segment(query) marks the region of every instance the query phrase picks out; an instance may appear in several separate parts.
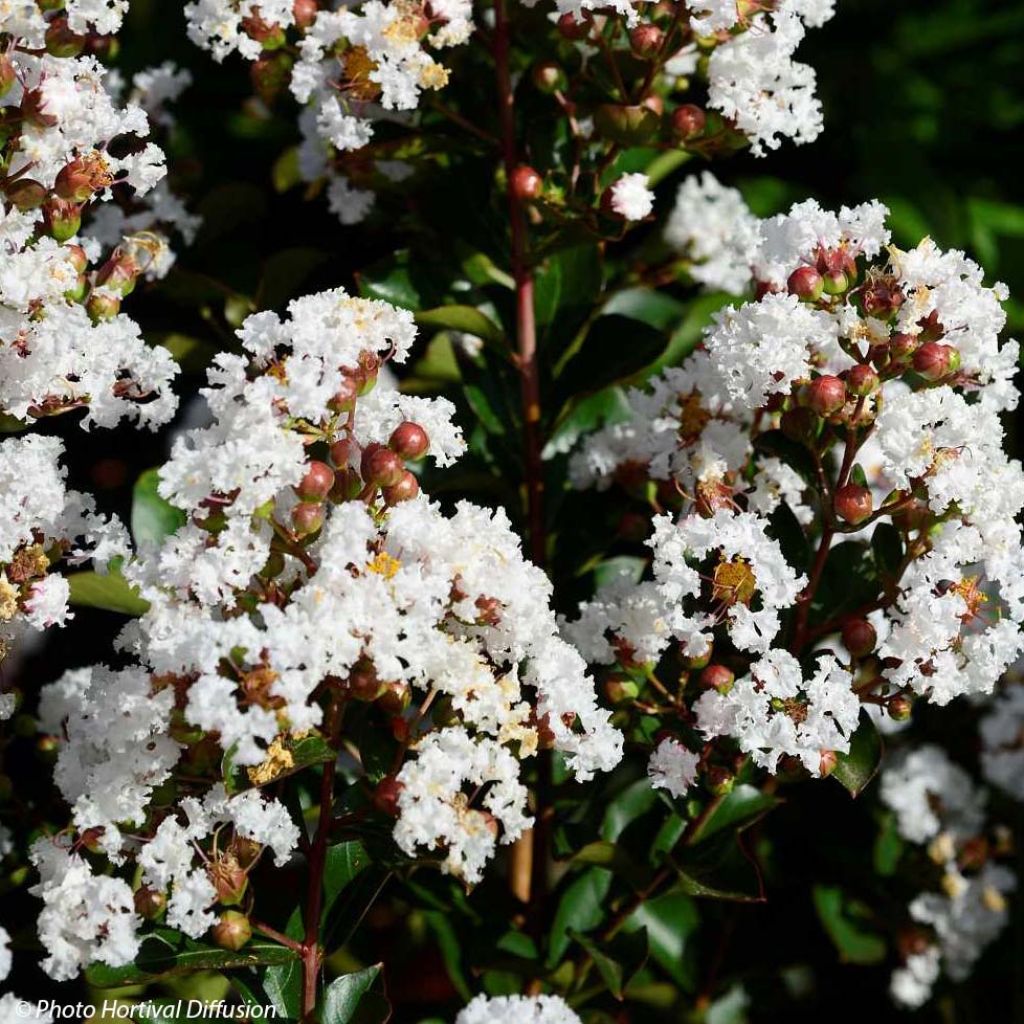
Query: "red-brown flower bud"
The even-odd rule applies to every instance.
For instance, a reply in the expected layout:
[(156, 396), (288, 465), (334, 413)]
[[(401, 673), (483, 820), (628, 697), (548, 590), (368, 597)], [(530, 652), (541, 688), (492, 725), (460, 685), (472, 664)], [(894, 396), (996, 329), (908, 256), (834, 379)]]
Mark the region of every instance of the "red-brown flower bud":
[(77, 234), (81, 225), (81, 209), (76, 203), (57, 197), (50, 196), (43, 205), (43, 213), (44, 225), (51, 236), (59, 242), (64, 242)]
[(428, 451), (430, 442), (426, 431), (417, 423), (410, 421), (404, 421), (397, 426), (390, 436), (388, 444), (390, 448), (405, 460), (416, 460), (424, 456)]
[(164, 893), (149, 886), (143, 886), (136, 890), (133, 897), (135, 910), (141, 917), (147, 920), (155, 920), (165, 911), (167, 899)]
[(864, 364), (858, 364), (849, 371), (847, 377), (847, 390), (856, 397), (864, 397), (873, 393), (879, 386), (880, 381), (877, 373), (871, 366)]
[(635, 55), (643, 59), (652, 59), (659, 54), (664, 41), (665, 33), (657, 26), (653, 24), (640, 24), (631, 30), (629, 36), (631, 49)]
[(65, 16), (60, 16), (50, 21), (45, 33), (44, 41), (47, 52), (55, 57), (64, 58), (76, 57), (82, 52), (87, 38), (72, 31)]
[(904, 695), (897, 695), (889, 699), (887, 709), (891, 718), (896, 721), (905, 721), (910, 718), (912, 711), (912, 701)]
[(877, 633), (874, 626), (867, 619), (861, 618), (850, 618), (843, 623), (841, 633), (843, 644), (854, 657), (864, 657), (875, 649), (877, 642)]
[(888, 352), (890, 358), (895, 362), (903, 362), (909, 360), (920, 345), (920, 338), (910, 334), (900, 332), (892, 335), (889, 341)]
[(73, 160), (62, 168), (56, 178), (54, 189), (61, 198), (78, 203), (84, 203), (91, 199), (94, 193), (109, 187), (113, 182), (113, 176), (104, 157), (96, 151), (90, 152)]
[(850, 283), (849, 278), (846, 272), (841, 270), (831, 270), (824, 274), (823, 279), (823, 290), (825, 294), (832, 296), (839, 295), (845, 292), (848, 288)]
[(574, 14), (567, 12), (560, 17), (557, 22), (557, 30), (564, 39), (571, 41), (578, 41), (587, 36), (590, 30), (590, 21), (588, 17), (578, 21)]
[(671, 126), (673, 134), (678, 138), (684, 141), (693, 139), (701, 135), (705, 130), (707, 118), (703, 109), (693, 104), (683, 104), (674, 110), (671, 116)]
[(211, 937), (214, 943), (222, 948), (237, 951), (247, 944), (252, 936), (252, 928), (248, 916), (238, 911), (229, 910), (223, 912), (211, 930)]
[(349, 438), (343, 438), (331, 444), (329, 451), (330, 457), (335, 466), (339, 468), (347, 468), (350, 464), (352, 457), (355, 453), (355, 443)]
[(820, 777), (824, 778), (830, 775), (834, 770), (838, 762), (836, 753), (832, 750), (824, 750), (820, 751), (819, 770)]
[(42, 184), (34, 180), (26, 178), (21, 178), (5, 186), (4, 190), (7, 198), (18, 210), (24, 212), (36, 209), (43, 204), (47, 195), (47, 190)]
[(390, 487), (398, 483), (406, 472), (402, 458), (389, 448), (379, 444), (371, 444), (364, 449), (361, 460), (361, 474), (365, 482), (375, 487)]
[(531, 72), (531, 79), (535, 87), (542, 93), (552, 94), (567, 87), (567, 81), (565, 73), (559, 65), (552, 61), (543, 61), (534, 65)]
[(787, 281), (787, 288), (789, 292), (804, 301), (814, 302), (820, 299), (824, 290), (824, 279), (817, 269), (811, 266), (801, 266), (792, 272)]
[(958, 350), (951, 346), (936, 342), (927, 342), (914, 352), (913, 361), (913, 367), (915, 371), (927, 380), (932, 382), (940, 380), (957, 371), (960, 365), (960, 355)]
[(806, 392), (807, 405), (820, 416), (827, 417), (832, 415), (842, 409), (847, 400), (846, 386), (843, 380), (833, 375), (821, 375), (808, 385)]
[(297, 494), (303, 501), (312, 502), (322, 501), (330, 491), (335, 479), (335, 474), (332, 467), (323, 462), (314, 460), (308, 464), (305, 475), (295, 489)]
[(631, 105), (601, 104), (595, 111), (594, 122), (598, 132), (602, 137), (626, 146), (640, 145), (652, 141), (658, 134), (660, 127), (660, 118), (655, 112), (640, 104)]
[(528, 165), (520, 165), (513, 169), (510, 179), (510, 188), (516, 199), (524, 202), (534, 200), (540, 196), (543, 186), (543, 180), (538, 172)]
[(713, 689), (722, 694), (726, 694), (731, 690), (735, 680), (735, 673), (723, 664), (710, 664), (701, 671), (699, 679), (700, 685), (707, 689)]
[(345, 375), (340, 380), (338, 389), (328, 402), (328, 407), (334, 412), (349, 412), (354, 406), (359, 395), (360, 381), (355, 376)]
[(873, 501), (871, 491), (866, 487), (851, 483), (845, 485), (837, 490), (834, 497), (834, 506), (836, 514), (843, 520), (852, 525), (857, 525), (865, 520), (873, 513)]
[(384, 682), (382, 690), (377, 699), (378, 704), (387, 715), (401, 715), (407, 710), (411, 703), (412, 693), (410, 685), (406, 682), (398, 680)]
[(383, 691), (383, 685), (377, 675), (375, 667), (372, 662), (366, 659), (361, 659), (351, 668), (348, 679), (348, 691), (354, 699), (365, 702), (375, 701)]
[(292, 510), (291, 518), (294, 531), (298, 536), (303, 537), (311, 535), (320, 530), (324, 521), (324, 510), (321, 504), (301, 502)]
[(207, 867), (207, 872), (216, 892), (218, 901), (225, 905), (237, 905), (241, 903), (248, 886), (248, 876), (233, 854), (226, 853), (211, 861)]
[(304, 30), (312, 25), (316, 18), (319, 11), (319, 6), (317, 0), (294, 0), (293, 7), (293, 16), (296, 27), (301, 30)]

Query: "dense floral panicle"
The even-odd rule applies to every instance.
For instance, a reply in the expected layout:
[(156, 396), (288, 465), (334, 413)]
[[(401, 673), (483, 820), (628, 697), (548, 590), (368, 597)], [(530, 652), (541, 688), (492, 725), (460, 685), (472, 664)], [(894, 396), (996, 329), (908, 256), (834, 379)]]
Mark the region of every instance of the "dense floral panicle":
[(455, 1024), (580, 1024), (580, 1018), (561, 997), (554, 995), (522, 996), (518, 995), (489, 997), (482, 994), (477, 996), (457, 1015)]
[(986, 780), (1019, 800), (1024, 800), (1024, 744), (1020, 743), (1024, 731), (1024, 687), (1014, 680), (1009, 686), (994, 698), (990, 708), (981, 720), (979, 728), (983, 746), (981, 756), (981, 767)]

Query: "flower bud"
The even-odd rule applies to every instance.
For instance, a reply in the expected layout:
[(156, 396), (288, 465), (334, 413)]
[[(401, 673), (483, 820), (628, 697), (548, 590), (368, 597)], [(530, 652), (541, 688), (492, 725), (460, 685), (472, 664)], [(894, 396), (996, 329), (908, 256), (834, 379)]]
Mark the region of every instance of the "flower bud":
[(732, 689), (735, 679), (735, 673), (723, 664), (710, 664), (701, 671), (699, 679), (700, 685), (706, 689), (713, 689), (722, 694), (727, 694)]
[(631, 49), (636, 56), (647, 60), (655, 58), (660, 52), (663, 44), (665, 35), (662, 29), (653, 24), (640, 24), (631, 30), (629, 36)]
[(543, 186), (543, 181), (539, 173), (528, 165), (518, 165), (512, 172), (510, 179), (510, 188), (515, 198), (522, 202), (534, 200), (540, 196)]
[(397, 817), (399, 812), (398, 799), (404, 787), (394, 776), (386, 776), (375, 787), (372, 797), (373, 806), (380, 812), (390, 817)]
[(557, 22), (557, 30), (564, 39), (571, 41), (579, 41), (588, 35), (590, 30), (590, 22), (588, 17), (578, 21), (574, 13), (567, 12), (560, 17)]
[(47, 192), (46, 188), (38, 182), (27, 178), (21, 178), (5, 187), (6, 198), (20, 211), (25, 212), (38, 208), (46, 200)]
[(349, 412), (354, 408), (359, 392), (360, 383), (355, 377), (347, 375), (342, 377), (337, 390), (327, 404), (329, 409), (334, 412)]
[(136, 913), (146, 920), (155, 920), (164, 912), (167, 902), (165, 893), (148, 886), (142, 886), (134, 892), (134, 905)]
[(836, 753), (832, 750), (824, 750), (820, 752), (819, 769), (819, 776), (822, 778), (829, 776), (834, 770), (838, 762)]
[(43, 214), (44, 224), (49, 234), (58, 242), (64, 242), (77, 234), (81, 225), (81, 209), (76, 203), (56, 197), (51, 197), (43, 204)]
[(241, 19), (241, 29), (253, 40), (260, 43), (264, 50), (274, 50), (283, 46), (286, 40), (284, 31), (280, 25), (268, 22), (258, 14), (254, 13)]
[(652, 141), (658, 133), (660, 126), (660, 119), (657, 114), (641, 104), (631, 105), (601, 104), (595, 111), (594, 122), (598, 132), (602, 137), (627, 146), (640, 145)]
[(93, 291), (90, 295), (85, 308), (94, 323), (113, 319), (119, 313), (122, 300), (120, 296), (104, 290)]
[(674, 135), (684, 141), (693, 139), (701, 135), (705, 130), (707, 119), (705, 112), (699, 107), (693, 104), (683, 104), (674, 110), (671, 116), (671, 128)]
[(616, 706), (635, 699), (639, 694), (639, 687), (633, 680), (625, 676), (613, 676), (606, 681), (604, 685), (605, 697), (611, 705)]
[(404, 460), (416, 460), (422, 458), (427, 452), (429, 448), (429, 438), (425, 430), (417, 423), (410, 421), (404, 421), (397, 426), (389, 438), (388, 446)]
[(230, 844), (230, 850), (232, 854), (243, 868), (248, 868), (254, 863), (263, 849), (263, 845), (255, 840), (240, 835), (236, 833), (233, 837)]
[(851, 525), (857, 525), (867, 519), (873, 512), (873, 501), (870, 489), (850, 482), (837, 490), (834, 497), (834, 508), (837, 515)]
[(847, 373), (847, 390), (856, 397), (865, 397), (876, 391), (880, 383), (878, 375), (872, 367), (865, 364), (858, 364)]
[(88, 257), (84, 249), (78, 245), (68, 245), (64, 247), (69, 262), (79, 274), (83, 274), (88, 265)]
[(926, 342), (913, 354), (913, 369), (926, 380), (933, 382), (940, 380), (957, 371), (960, 365), (960, 354), (956, 348), (937, 342)]
[(889, 699), (887, 709), (890, 716), (893, 720), (900, 722), (908, 720), (912, 712), (912, 701), (904, 695), (897, 695)]
[(374, 487), (390, 487), (398, 483), (406, 472), (402, 458), (392, 450), (380, 444), (370, 444), (364, 449), (361, 460), (361, 476), (366, 483)]
[(330, 458), (336, 467), (340, 469), (347, 468), (350, 464), (351, 458), (355, 451), (355, 443), (349, 438), (343, 438), (331, 444), (329, 451)]
[(832, 296), (839, 295), (845, 292), (849, 286), (849, 279), (847, 273), (841, 270), (833, 270), (826, 273), (823, 278), (823, 290), (825, 294)]
[(888, 350), (889, 358), (896, 362), (903, 362), (909, 360), (920, 345), (920, 339), (914, 335), (900, 332), (892, 335), (889, 341)]
[(254, 91), (261, 101), (268, 106), (272, 105), (287, 86), (290, 78), (294, 62), (289, 54), (281, 52), (270, 54), (264, 54), (250, 65), (250, 80)]
[(291, 518), (294, 531), (298, 536), (303, 537), (314, 534), (322, 528), (324, 520), (324, 510), (321, 504), (301, 502), (292, 510)]
[(789, 439), (805, 445), (814, 445), (822, 429), (822, 422), (811, 409), (806, 407), (798, 407), (784, 412), (780, 420), (780, 428), (785, 436)]
[(552, 94), (557, 91), (564, 90), (567, 84), (567, 80), (564, 72), (560, 66), (552, 61), (543, 61), (534, 65), (531, 73), (531, 77), (534, 85), (541, 93)]
[(58, 122), (58, 118), (47, 110), (45, 98), (39, 88), (28, 90), (23, 93), (20, 106), (21, 116), (24, 121), (40, 127), (47, 128), (55, 127)]
[(328, 500), (335, 504), (344, 503), (357, 497), (363, 491), (363, 483), (357, 471), (350, 468), (341, 468), (336, 471), (334, 484), (328, 495)]
[(708, 666), (714, 653), (714, 647), (713, 642), (709, 642), (703, 654), (699, 655), (685, 655), (683, 664), (686, 671), (698, 671)]
[(241, 903), (248, 886), (248, 876), (233, 854), (227, 853), (210, 862), (207, 868), (207, 872), (216, 892), (218, 901), (225, 905), (237, 905)]
[(86, 38), (70, 30), (67, 17), (61, 16), (50, 21), (45, 33), (45, 47), (48, 53), (55, 57), (64, 58), (70, 58), (78, 56), (82, 51), (86, 42)]
[(787, 281), (788, 292), (804, 301), (815, 302), (820, 299), (825, 288), (825, 282), (818, 270), (811, 266), (801, 266), (791, 273)]
[(296, 27), (300, 30), (304, 30), (310, 27), (315, 20), (319, 12), (319, 8), (317, 0), (294, 0), (293, 7), (293, 17)]
[(852, 656), (859, 658), (864, 657), (875, 649), (877, 642), (877, 633), (874, 626), (867, 619), (861, 618), (850, 618), (843, 623), (841, 631), (842, 642)]
[(237, 951), (247, 944), (252, 936), (251, 923), (246, 915), (237, 911), (229, 910), (223, 912), (211, 930), (211, 937), (214, 943), (222, 948)]
[(843, 380), (833, 375), (822, 375), (812, 381), (806, 390), (806, 398), (807, 404), (814, 412), (823, 417), (827, 417), (841, 410), (846, 402), (846, 386)]
[(307, 466), (306, 473), (295, 489), (301, 500), (308, 502), (318, 502), (323, 500), (330, 491), (334, 483), (335, 475), (333, 468), (322, 461), (313, 460)]

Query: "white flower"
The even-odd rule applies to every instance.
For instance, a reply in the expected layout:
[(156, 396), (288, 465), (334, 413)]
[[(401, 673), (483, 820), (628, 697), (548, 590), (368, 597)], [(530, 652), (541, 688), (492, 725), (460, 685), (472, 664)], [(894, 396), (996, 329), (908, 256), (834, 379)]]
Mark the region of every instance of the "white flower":
[(562, 998), (556, 995), (523, 996), (519, 995), (491, 997), (479, 994), (456, 1017), (455, 1024), (580, 1024), (580, 1019)]
[(653, 209), (654, 194), (648, 186), (647, 175), (640, 173), (629, 173), (623, 175), (615, 181), (611, 187), (610, 205), (614, 212), (629, 221), (639, 221), (647, 217)]
[(679, 798), (684, 797), (696, 778), (699, 755), (688, 750), (676, 740), (665, 737), (652, 753), (648, 765), (647, 771), (652, 787), (665, 789), (674, 797)]

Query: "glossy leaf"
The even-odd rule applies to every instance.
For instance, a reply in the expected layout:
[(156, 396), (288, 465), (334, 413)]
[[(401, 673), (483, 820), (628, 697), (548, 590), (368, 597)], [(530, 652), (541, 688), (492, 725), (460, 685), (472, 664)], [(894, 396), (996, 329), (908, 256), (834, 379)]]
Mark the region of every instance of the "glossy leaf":
[(382, 964), (377, 964), (362, 970), (341, 976), (330, 983), (324, 992), (324, 1004), (321, 1019), (323, 1024), (353, 1024), (361, 1002), (380, 975)]
[(883, 743), (880, 733), (866, 710), (862, 710), (860, 723), (851, 740), (850, 752), (846, 754), (837, 753), (837, 762), (831, 776), (843, 785), (853, 797), (858, 796), (870, 782), (878, 770), (883, 750)]
[(549, 939), (548, 967), (555, 967), (571, 943), (571, 932), (583, 934), (599, 925), (604, 917), (603, 902), (608, 894), (612, 880), (612, 873), (599, 867), (593, 867), (584, 871), (567, 886), (560, 899), (555, 914)]
[(131, 531), (136, 545), (158, 544), (167, 536), (172, 534), (186, 522), (187, 517), (184, 511), (174, 506), (158, 494), (159, 472), (156, 468), (144, 471), (138, 478), (133, 488), (131, 516)]
[(118, 573), (111, 571), (104, 575), (90, 570), (68, 574), (67, 579), (70, 590), (70, 604), (74, 606), (95, 608), (115, 612), (134, 617), (144, 614), (149, 609), (149, 603), (139, 596), (137, 591)]
[(873, 964), (882, 961), (886, 957), (887, 947), (884, 938), (865, 927), (865, 910), (861, 905), (847, 901), (841, 889), (836, 886), (816, 885), (813, 890), (814, 904), (821, 921), (844, 961), (859, 964)]
[(326, 916), (343, 890), (363, 871), (370, 865), (371, 859), (362, 842), (351, 840), (328, 847), (325, 859), (323, 908), (322, 919)]
[(696, 980), (693, 940), (700, 921), (697, 906), (691, 898), (681, 891), (673, 891), (643, 902), (631, 915), (625, 926), (626, 931), (645, 928), (651, 957), (670, 977), (686, 991), (694, 991)]
[(465, 305), (449, 305), (421, 311), (416, 314), (416, 321), (420, 326), (441, 330), (453, 330), (472, 335), (492, 345), (505, 346), (505, 339), (502, 330), (490, 317), (474, 307)]

